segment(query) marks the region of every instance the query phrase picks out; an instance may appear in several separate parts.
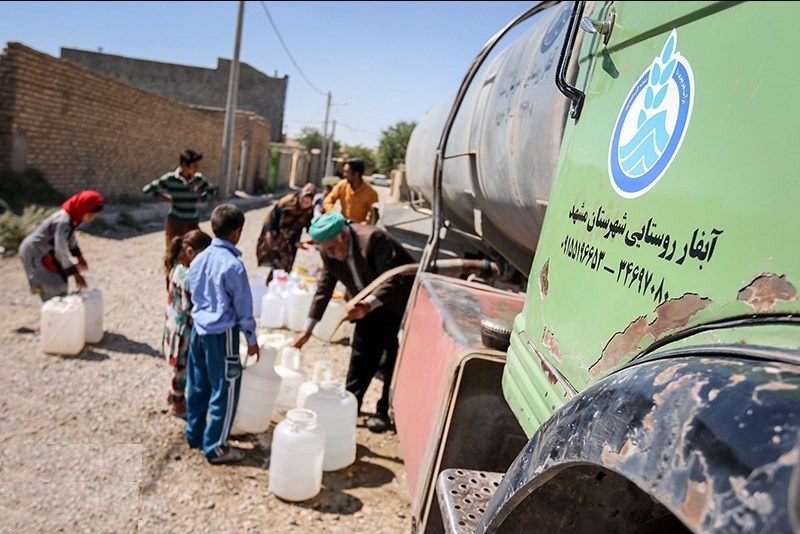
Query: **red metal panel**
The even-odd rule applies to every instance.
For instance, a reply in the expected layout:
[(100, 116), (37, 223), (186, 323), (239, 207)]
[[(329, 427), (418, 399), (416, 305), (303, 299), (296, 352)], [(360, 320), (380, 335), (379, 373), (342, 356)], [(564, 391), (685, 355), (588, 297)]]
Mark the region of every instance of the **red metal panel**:
[(467, 347), (481, 347), (480, 324), (481, 318), (490, 317), (511, 321), (523, 308), (523, 295), (500, 291), (484, 285), (474, 284), (425, 272), (420, 278), (405, 324), (405, 335), (395, 374), (393, 396), (393, 412), (402, 450), (411, 502), (416, 512), (432, 480), (428, 473), (439, 450), (443, 423), (451, 400), (452, 382), (461, 363), (460, 354), (468, 354)]
[(394, 418), (400, 440), (407, 477), (407, 482), (412, 503), (417, 500), (426, 483), (427, 462), (425, 460), (426, 452), (435, 449), (438, 438), (439, 418), (443, 416), (442, 412), (449, 389), (448, 384), (451, 377), (452, 355), (458, 354), (464, 348), (449, 336), (444, 328), (440, 308), (435, 305), (421, 284), (414, 307), (409, 313), (406, 324), (408, 334), (403, 347), (402, 362), (396, 373), (393, 401)]

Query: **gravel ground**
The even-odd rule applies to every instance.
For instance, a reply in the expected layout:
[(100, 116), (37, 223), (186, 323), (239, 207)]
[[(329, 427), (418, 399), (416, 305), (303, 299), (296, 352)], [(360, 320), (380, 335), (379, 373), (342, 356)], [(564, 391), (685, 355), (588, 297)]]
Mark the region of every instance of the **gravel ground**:
[[(322, 490), (315, 498), (299, 503), (285, 502), (268, 492), (270, 448), (273, 426), (265, 434), (240, 436), (237, 444), (249, 451), (241, 465), (211, 466), (198, 451), (189, 449), (183, 438), (183, 421), (168, 415), (166, 400), (171, 370), (159, 352), (165, 294), (160, 263), (164, 245), (162, 224), (156, 222), (137, 234), (110, 233), (102, 237), (79, 232), (78, 241), (103, 293), (105, 338), (98, 344), (88, 346), (76, 357), (43, 354), (37, 334), (16, 332), (18, 328), (37, 324), (41, 302), (30, 294), (18, 256), (0, 258), (0, 342), (3, 362), (0, 372), (0, 532), (147, 532), (402, 533), (411, 531), (411, 516), (399, 443), (395, 433), (373, 434), (364, 427), (365, 416), (359, 417), (357, 460), (352, 466), (323, 475)], [(240, 247), (250, 276), (257, 272), (254, 252), (257, 235), (269, 208), (248, 210)], [(344, 380), (350, 349), (344, 344), (335, 344), (329, 350), (336, 379)], [(303, 349), (304, 367), (309, 374), (324, 345), (314, 337)], [(373, 410), (382, 384), (375, 379), (365, 399), (364, 410)], [(310, 267), (320, 262), (315, 252), (301, 250), (297, 262)], [(200, 227), (211, 235), (208, 221)]]

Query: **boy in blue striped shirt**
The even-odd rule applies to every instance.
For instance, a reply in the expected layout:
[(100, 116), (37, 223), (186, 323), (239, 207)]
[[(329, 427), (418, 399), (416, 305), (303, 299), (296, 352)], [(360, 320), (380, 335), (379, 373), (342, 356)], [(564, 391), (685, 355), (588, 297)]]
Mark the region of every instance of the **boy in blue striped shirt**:
[(170, 202), (171, 206), (165, 224), (166, 245), (168, 250), (173, 237), (184, 235), (188, 231), (199, 228), (197, 205), (199, 201), (206, 201), (216, 190), (203, 176), (199, 171), (199, 163), (202, 159), (203, 155), (187, 148), (180, 154), (180, 164), (178, 168), (145, 185), (142, 189), (143, 193), (151, 193), (159, 198)]
[(248, 345), (248, 354), (258, 358), (256, 326), (252, 311), (252, 300), (247, 273), (236, 245), (240, 239), (245, 220), (243, 212), (232, 203), (218, 205), (212, 212), (211, 223), (215, 237), (209, 246), (195, 257), (190, 266), (190, 286), (193, 324), (188, 355), (186, 400), (187, 412), (186, 439), (191, 448), (202, 448), (210, 464), (238, 463), (244, 456), (243, 450), (226, 445), (236, 411), (242, 370), (239, 355), (239, 332), (243, 333)]

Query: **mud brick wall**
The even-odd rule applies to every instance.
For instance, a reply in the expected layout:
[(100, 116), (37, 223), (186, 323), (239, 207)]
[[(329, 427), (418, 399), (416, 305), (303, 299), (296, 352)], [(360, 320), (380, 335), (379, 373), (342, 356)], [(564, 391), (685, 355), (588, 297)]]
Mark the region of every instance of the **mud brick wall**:
[[(165, 63), (77, 49), (61, 48), (61, 58), (87, 67), (95, 72), (112, 78), (131, 86), (152, 92), (188, 105), (224, 108), (226, 104), (231, 64), (230, 60), (218, 58), (216, 69)], [(239, 68), (239, 85), (237, 99), (237, 109), (252, 112), (266, 119), (272, 126), (271, 141), (281, 142), (286, 95), (288, 84), (288, 76), (280, 77), (267, 75), (240, 61)]]
[[(39, 52), (19, 43), (9, 43), (0, 58), (0, 172), (33, 168), (40, 170), (54, 187), (67, 196), (87, 187), (97, 189), (107, 197), (140, 196), (144, 184), (177, 167), (180, 152), (187, 147), (205, 154), (200, 169), (212, 183), (219, 184), (224, 117), (224, 111), (219, 109), (197, 109), (95, 73), (87, 68)], [(243, 139), (248, 140), (249, 162), (269, 157), (270, 124), (252, 113), (240, 112), (237, 116), (232, 166), (235, 172), (240, 160), (239, 148)], [(251, 164), (245, 169), (244, 180), (252, 188), (257, 179), (266, 180), (266, 164), (259, 176), (258, 164)]]

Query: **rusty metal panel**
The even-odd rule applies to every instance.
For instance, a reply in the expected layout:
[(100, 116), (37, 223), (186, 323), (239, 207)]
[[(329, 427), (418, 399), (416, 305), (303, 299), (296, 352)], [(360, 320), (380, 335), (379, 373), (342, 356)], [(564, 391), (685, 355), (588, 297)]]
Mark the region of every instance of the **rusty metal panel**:
[[(429, 273), (423, 273), (411, 301), (393, 384), (392, 407), (406, 468), (408, 486), (414, 513), (421, 518), (430, 506), (432, 489), (435, 482), (434, 468), (440, 462), (447, 439), (447, 422), (451, 416), (457, 389), (459, 371), (468, 359), (474, 358), (479, 351), (490, 353), (498, 361), (502, 361), (504, 354), (481, 346), (480, 321), (482, 317), (493, 317), (509, 321), (522, 310), (524, 296)], [(502, 401), (502, 392), (498, 386), (496, 397)]]

